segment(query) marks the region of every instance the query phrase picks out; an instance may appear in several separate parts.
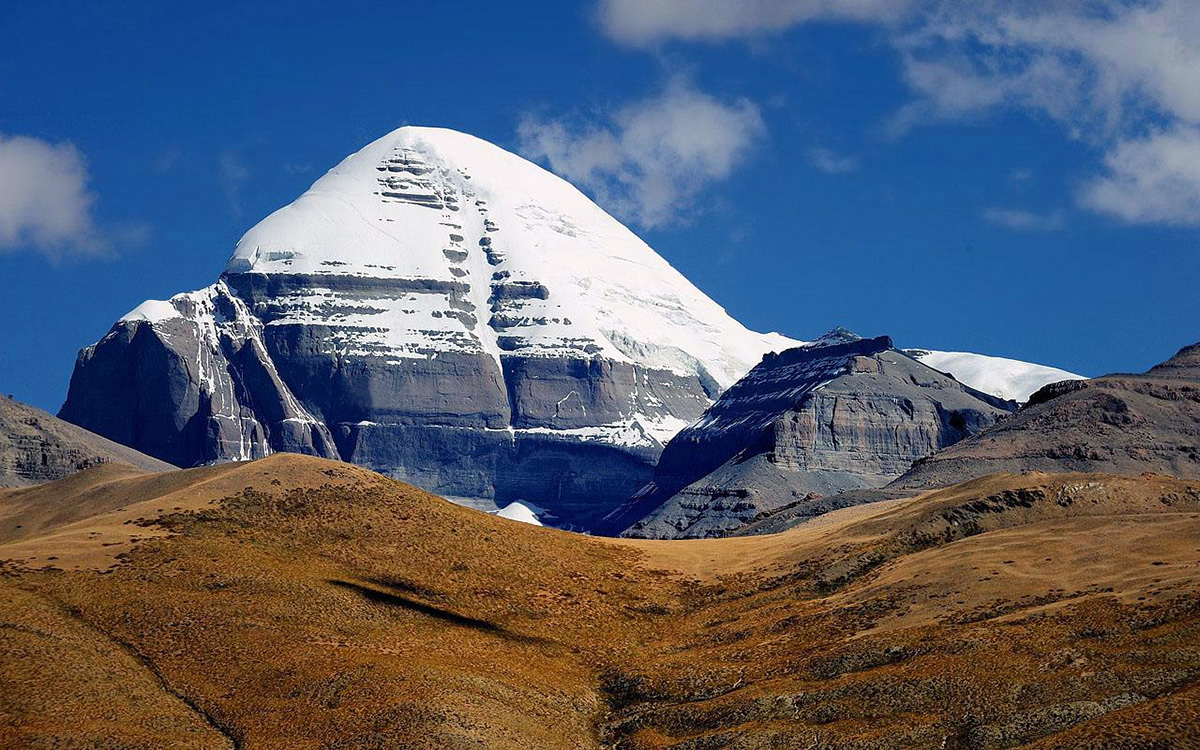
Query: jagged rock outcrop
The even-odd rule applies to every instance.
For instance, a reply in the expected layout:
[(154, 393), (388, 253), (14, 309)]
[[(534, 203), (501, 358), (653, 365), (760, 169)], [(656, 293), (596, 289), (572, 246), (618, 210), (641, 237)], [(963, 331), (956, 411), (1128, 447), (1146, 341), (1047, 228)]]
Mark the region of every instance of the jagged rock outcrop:
[(129, 446), (135, 446), (176, 465), (189, 466), (227, 459), (246, 460), (281, 450), (333, 458), (337, 451), (328, 428), (301, 405), (281, 378), (267, 349), (262, 322), (251, 313), (245, 303), (223, 280), (209, 288), (173, 298), (170, 303), (147, 303), (123, 318), (99, 342), (81, 351), (60, 417)]
[(175, 467), (59, 419), (41, 410), (0, 395), (0, 487), (19, 487), (60, 479), (97, 463), (118, 462), (148, 471), (167, 471)]
[(1132, 475), (1149, 471), (1186, 478), (1200, 478), (1200, 343), (1181, 349), (1174, 357), (1142, 374), (1113, 374), (1089, 380), (1051, 384), (1039, 390), (1017, 414), (994, 427), (918, 462), (892, 486), (905, 489), (945, 486), (1000, 471), (1091, 472)]
[(605, 520), (610, 530), (626, 529), (623, 535), (656, 538), (692, 538), (727, 535), (771, 510), (845, 491), (883, 486), (909, 468), (915, 460), (980, 431), (1015, 409), (1017, 404), (978, 392), (896, 350), (887, 336), (863, 340), (840, 329), (807, 346), (765, 356), (762, 362), (720, 397), (699, 421), (679, 433), (665, 448), (652, 481), (639, 491), (628, 505)]

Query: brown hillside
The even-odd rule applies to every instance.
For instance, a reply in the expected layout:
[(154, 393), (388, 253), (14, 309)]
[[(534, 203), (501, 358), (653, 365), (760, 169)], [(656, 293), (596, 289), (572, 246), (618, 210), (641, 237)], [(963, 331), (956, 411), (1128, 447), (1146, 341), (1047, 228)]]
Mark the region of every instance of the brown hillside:
[(347, 465), (284, 454), (256, 462), (150, 476), (106, 466), (42, 488), (0, 494), (0, 559), (7, 558), (0, 588), (0, 746), (105, 748), (830, 747), (847, 748), (1200, 747), (1200, 483), (1156, 477), (1001, 475), (913, 498), (848, 509), (775, 536), (679, 542), (601, 540), (514, 523), (458, 507), (401, 483)]

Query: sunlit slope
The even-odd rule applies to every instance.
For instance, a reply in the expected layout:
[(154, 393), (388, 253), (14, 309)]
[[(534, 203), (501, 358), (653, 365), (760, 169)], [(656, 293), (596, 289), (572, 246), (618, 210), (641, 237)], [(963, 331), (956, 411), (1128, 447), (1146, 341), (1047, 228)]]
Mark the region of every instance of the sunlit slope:
[[(0, 497), (4, 569), (0, 645), (0, 742), (13, 746), (114, 747), (211, 746), (314, 748), (367, 747), (1018, 747), (1182, 746), (1200, 735), (1193, 684), (1200, 675), (1200, 484), (1159, 477), (999, 475), (913, 498), (848, 509), (775, 536), (682, 542), (600, 540), (513, 522), (464, 509), (398, 482), (343, 464), (290, 455), (157, 477), (108, 469), (51, 485), (12, 512), (12, 493)], [(86, 534), (60, 546), (62, 530), (91, 521), (108, 544), (119, 526), (126, 535), (121, 559), (88, 553)], [(38, 530), (17, 536), (9, 526), (25, 521)], [(78, 507), (59, 519), (52, 507)]]

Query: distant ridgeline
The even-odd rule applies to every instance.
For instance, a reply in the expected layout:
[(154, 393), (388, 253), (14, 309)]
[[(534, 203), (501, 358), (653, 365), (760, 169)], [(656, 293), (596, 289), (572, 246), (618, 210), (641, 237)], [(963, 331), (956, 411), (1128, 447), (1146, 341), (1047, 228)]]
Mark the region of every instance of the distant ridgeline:
[(59, 479), (99, 463), (121, 463), (146, 471), (165, 471), (175, 467), (123, 445), (119, 444), (8, 397), (0, 396), (0, 487), (21, 487)]

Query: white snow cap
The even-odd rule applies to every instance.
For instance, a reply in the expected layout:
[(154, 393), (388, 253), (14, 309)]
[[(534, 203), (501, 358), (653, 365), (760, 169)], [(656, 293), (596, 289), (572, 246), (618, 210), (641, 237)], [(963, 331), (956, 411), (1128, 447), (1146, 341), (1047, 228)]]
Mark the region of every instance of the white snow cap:
[(1004, 358), (965, 352), (953, 352), (916, 350), (908, 352), (925, 365), (942, 372), (947, 372), (960, 382), (980, 391), (1008, 399), (1024, 402), (1035, 392), (1047, 384), (1060, 381), (1085, 379), (1083, 376), (1053, 367)]
[(120, 318), (120, 321), (143, 321), (153, 323), (183, 317), (179, 311), (169, 301), (147, 300)]
[[(488, 326), (494, 282), (530, 291), (518, 301), (506, 300), (506, 313), (520, 318), (510, 332), (524, 354), (555, 356), (570, 349), (684, 374), (707, 374), (723, 388), (730, 385), (768, 353), (800, 344), (779, 334), (760, 334), (747, 330), (628, 229), (566, 181), (527, 160), (476, 137), (441, 128), (402, 127), (343, 160), (293, 203), (275, 212), (245, 234), (228, 263), (227, 272), (294, 273), (425, 280), (468, 286), (479, 321), (469, 332), (484, 350), (499, 353), (499, 335)], [(460, 320), (417, 310), (431, 295), (416, 295), (403, 309), (418, 312), (412, 319), (376, 314), (360, 322), (366, 327), (393, 326), (401, 338), (419, 331), (444, 331), (443, 341), (464, 330)]]
[[(919, 349), (909, 349), (904, 352), (926, 365), (941, 372), (947, 372), (958, 381), (976, 390), (1006, 399), (1022, 402), (1027, 401), (1031, 395), (1046, 384), (1067, 380), (1083, 379), (1083, 377), (1057, 368), (1004, 358), (965, 352), (950, 352)], [(862, 338), (855, 333), (839, 326), (810, 343), (807, 347), (828, 346), (850, 342)]]
[(506, 519), (538, 526), (543, 526), (535, 512), (524, 504), (518, 501), (514, 501), (498, 511), (495, 515)]

